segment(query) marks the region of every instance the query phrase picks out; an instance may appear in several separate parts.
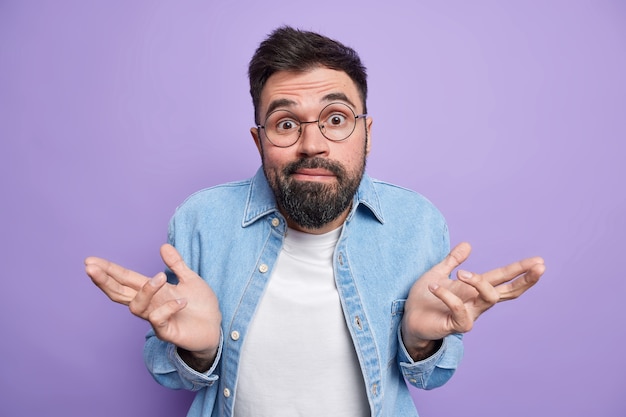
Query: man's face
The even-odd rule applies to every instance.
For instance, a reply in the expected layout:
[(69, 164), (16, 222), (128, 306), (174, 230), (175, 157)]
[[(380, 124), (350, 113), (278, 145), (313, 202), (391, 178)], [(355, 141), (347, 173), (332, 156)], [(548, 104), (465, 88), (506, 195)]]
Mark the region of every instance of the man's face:
[[(368, 117), (365, 122), (358, 118), (354, 132), (342, 142), (332, 142), (324, 137), (316, 123), (303, 124), (301, 136), (294, 145), (284, 148), (278, 147), (269, 142), (263, 129), (252, 128), (251, 132), (262, 158), (264, 172), (275, 195), (281, 212), (286, 216), (290, 227), (313, 233), (323, 233), (339, 227), (346, 218), (354, 195), (360, 183), (364, 170), (366, 157), (369, 152), (372, 120)], [(330, 103), (340, 102), (349, 106), (357, 115), (362, 113), (362, 104), (357, 87), (346, 73), (321, 67), (304, 72), (277, 72), (268, 79), (262, 91), (260, 103), (260, 116), (262, 125), (268, 113), (278, 109), (288, 110), (296, 115), (301, 122), (317, 120), (322, 109)]]

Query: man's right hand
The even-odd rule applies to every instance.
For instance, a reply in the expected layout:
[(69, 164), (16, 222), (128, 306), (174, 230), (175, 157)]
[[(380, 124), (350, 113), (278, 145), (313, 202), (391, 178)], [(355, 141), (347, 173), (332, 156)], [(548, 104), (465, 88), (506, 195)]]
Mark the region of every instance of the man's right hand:
[(204, 280), (187, 266), (178, 252), (172, 245), (164, 244), (160, 251), (162, 259), (169, 269), (175, 273), (179, 281), (177, 285), (167, 284), (165, 275), (162, 271), (152, 279), (104, 259), (95, 257), (85, 258), (86, 272), (92, 280), (112, 301), (129, 306), (130, 311), (135, 315), (150, 322), (157, 337), (164, 341), (172, 343), (184, 351), (179, 350), (186, 362), (197, 370), (204, 371), (208, 369), (216, 356), (220, 340), (221, 313), (216, 295)]

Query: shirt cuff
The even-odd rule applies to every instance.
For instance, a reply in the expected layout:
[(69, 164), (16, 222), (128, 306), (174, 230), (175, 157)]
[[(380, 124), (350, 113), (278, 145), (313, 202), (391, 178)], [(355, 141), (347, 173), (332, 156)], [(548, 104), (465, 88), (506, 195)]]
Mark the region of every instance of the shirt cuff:
[(203, 373), (199, 372), (195, 370), (185, 363), (178, 353), (176, 345), (170, 343), (167, 348), (167, 354), (170, 361), (178, 373), (181, 379), (191, 385), (190, 389), (195, 391), (200, 388), (213, 385), (219, 378), (215, 373), (221, 357), (223, 342), (223, 337), (220, 333), (220, 341), (217, 353), (214, 361), (210, 369)]
[(434, 354), (420, 361), (414, 361), (410, 356), (401, 338), (400, 329), (398, 329), (398, 362), (404, 376), (410, 384), (420, 388), (429, 389), (443, 385), (452, 375), (458, 366), (463, 355), (462, 334), (456, 334), (450, 335), (444, 338), (441, 346)]

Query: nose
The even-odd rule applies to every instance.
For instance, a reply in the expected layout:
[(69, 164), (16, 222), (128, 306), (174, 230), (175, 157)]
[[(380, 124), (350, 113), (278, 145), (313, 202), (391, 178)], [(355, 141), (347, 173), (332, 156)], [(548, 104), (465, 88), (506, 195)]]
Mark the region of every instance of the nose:
[(306, 157), (325, 155), (329, 153), (329, 142), (323, 135), (320, 129), (317, 121), (312, 121), (308, 122), (300, 122), (301, 135), (299, 141), (297, 142), (298, 148), (298, 153), (302, 156), (308, 156)]

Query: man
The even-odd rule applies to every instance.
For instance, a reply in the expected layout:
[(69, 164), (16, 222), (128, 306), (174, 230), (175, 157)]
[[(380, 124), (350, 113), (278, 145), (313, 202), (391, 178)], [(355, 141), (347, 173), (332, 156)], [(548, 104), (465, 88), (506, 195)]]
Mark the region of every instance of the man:
[(417, 416), (405, 382), (426, 389), (438, 387), (450, 379), (462, 356), (461, 334), (470, 330), (479, 315), (498, 302), (518, 297), (538, 281), (544, 270), (542, 258), (530, 258), (480, 275), (460, 270), (455, 281), (448, 277), (469, 255), (470, 247), (464, 242), (449, 252), (447, 227), (440, 213), (420, 194), (371, 179), (364, 171), (371, 143), (372, 119), (366, 111), (367, 86), (365, 69), (355, 51), (318, 34), (285, 27), (277, 29), (260, 45), (250, 63), (249, 74), (256, 124), (250, 132), (262, 158), (262, 168), (252, 179), (199, 191), (178, 208), (169, 226), (169, 243), (160, 249), (168, 271), (151, 279), (100, 258), (86, 259), (86, 274), (114, 301), (128, 305), (132, 313), (151, 323), (144, 353), (146, 365), (156, 380), (165, 386), (198, 391), (188, 416)]

